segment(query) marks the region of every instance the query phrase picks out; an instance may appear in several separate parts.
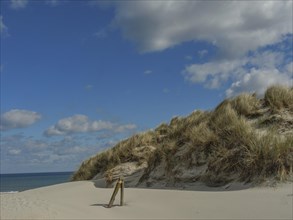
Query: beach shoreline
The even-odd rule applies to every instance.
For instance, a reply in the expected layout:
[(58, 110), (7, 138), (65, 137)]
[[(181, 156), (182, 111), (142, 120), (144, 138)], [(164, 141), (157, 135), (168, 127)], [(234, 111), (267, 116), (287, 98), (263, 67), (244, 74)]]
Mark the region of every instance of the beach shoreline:
[(292, 187), (292, 182), (278, 185), (277, 187), (256, 187), (247, 189), (230, 191), (214, 191), (201, 190), (194, 191), (162, 189), (152, 189), (130, 188), (125, 188), (125, 206), (119, 206), (119, 195), (117, 195), (113, 208), (106, 208), (114, 188), (96, 188), (93, 182), (89, 181), (80, 181), (59, 184), (16, 193), (6, 194), (0, 194), (1, 204), (1, 219), (157, 219), (161, 218), (168, 219), (292, 219), (292, 204), (293, 196)]

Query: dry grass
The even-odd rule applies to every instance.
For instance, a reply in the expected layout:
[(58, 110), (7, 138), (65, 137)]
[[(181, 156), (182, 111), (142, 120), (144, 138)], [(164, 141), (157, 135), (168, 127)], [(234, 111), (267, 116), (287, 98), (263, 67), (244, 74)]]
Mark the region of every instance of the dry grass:
[(241, 94), (229, 102), (234, 110), (240, 115), (248, 117), (257, 115), (258, 113), (259, 107), (260, 109), (261, 104), (259, 99), (257, 99), (255, 94)]
[(97, 173), (104, 172), (107, 170), (111, 169), (117, 165), (127, 162), (134, 161), (141, 163), (144, 161), (148, 160), (148, 159), (152, 152), (146, 148), (142, 153), (135, 152), (134, 149), (135, 148), (143, 146), (152, 146), (154, 139), (154, 132), (148, 130), (148, 132), (137, 134), (131, 137), (116, 144), (113, 148), (106, 151), (102, 152), (91, 158), (83, 162), (80, 167), (78, 171), (73, 174), (72, 180), (76, 181), (77, 180), (89, 180), (93, 178)]
[(269, 88), (268, 88), (265, 94), (265, 96), (264, 98), (266, 103), (272, 110), (273, 111), (278, 111), (285, 108), (292, 112), (293, 112), (293, 88), (289, 88), (281, 86), (273, 86)]
[(87, 180), (91, 179), (98, 173), (106, 170), (112, 158), (110, 156), (111, 152), (109, 149), (108, 151), (102, 152), (91, 158), (83, 162), (80, 167), (78, 171), (77, 171), (73, 174), (72, 179), (73, 181), (82, 180)]
[[(268, 89), (265, 95), (264, 102), (269, 110), (261, 111), (263, 100), (257, 99), (255, 95), (243, 94), (233, 99), (223, 101), (211, 112), (196, 111), (186, 117), (174, 117), (169, 124), (163, 123), (154, 130), (135, 135), (118, 143), (111, 149), (97, 155), (82, 163), (81, 168), (73, 175), (73, 180), (91, 179), (98, 173), (103, 173), (121, 163), (133, 161), (142, 162), (147, 162), (148, 166), (140, 181), (146, 181), (154, 169), (162, 163), (165, 167), (165, 176), (173, 181), (177, 166), (188, 168), (195, 166), (206, 166), (206, 172), (197, 178), (210, 185), (220, 185), (234, 180), (249, 181), (257, 181), (272, 178), (279, 180), (285, 180), (292, 176), (293, 152), (293, 135), (280, 135), (278, 129), (273, 129), (269, 126), (263, 135), (258, 134), (256, 124), (249, 122), (252, 118), (258, 120), (268, 119), (273, 116), (273, 112), (293, 112), (293, 90), (284, 87), (276, 86)], [(147, 149), (140, 154), (135, 150), (144, 146), (155, 146), (155, 152)], [(264, 115), (259, 112), (268, 112)], [(262, 129), (267, 127), (264, 123)]]
[(212, 115), (210, 119), (209, 124), (211, 128), (216, 134), (219, 138), (220, 142), (217, 144), (230, 149), (243, 145), (245, 146), (249, 144), (250, 140), (254, 138), (252, 134), (252, 129), (251, 127), (244, 117), (238, 115), (235, 110), (231, 106), (229, 102), (227, 104), (219, 106), (216, 110)]
[[(218, 137), (215, 133), (215, 132), (210, 129), (207, 122), (203, 122), (198, 125), (193, 127), (189, 127), (184, 135), (186, 140), (186, 147), (187, 149), (185, 154), (183, 158), (185, 162), (189, 162), (187, 167), (198, 166), (200, 166), (206, 163), (209, 155), (212, 149), (216, 144), (219, 140), (218, 141)], [(193, 157), (190, 156), (193, 154)]]
[(292, 176), (293, 152), (293, 136), (288, 137), (284, 140), (274, 134), (270, 134), (260, 137), (255, 137), (255, 139), (250, 141), (250, 145), (241, 145), (232, 149), (220, 146), (212, 154), (208, 162), (208, 168), (206, 173), (201, 179), (210, 185), (221, 185), (231, 181), (243, 181), (248, 182), (252, 181), (256, 182), (260, 182), (273, 177), (276, 180), (284, 181)]
[(268, 177), (274, 176), (280, 180), (285, 180), (292, 173), (293, 159), (293, 136), (281, 137), (270, 131), (269, 133), (256, 139), (247, 151), (248, 152), (245, 163), (246, 167), (246, 171), (243, 175), (243, 177), (258, 178), (264, 179)]

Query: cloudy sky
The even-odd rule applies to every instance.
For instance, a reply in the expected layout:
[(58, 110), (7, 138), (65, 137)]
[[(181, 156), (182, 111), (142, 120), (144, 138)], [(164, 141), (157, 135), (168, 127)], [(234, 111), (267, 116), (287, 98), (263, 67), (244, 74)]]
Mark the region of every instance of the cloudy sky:
[(1, 125), (1, 173), (37, 172), (48, 171), (71, 171), (77, 169), (81, 161), (98, 152), (111, 146), (118, 141), (135, 133), (156, 127), (162, 122), (167, 122), (174, 116), (184, 116), (196, 109), (208, 110), (213, 108), (224, 98), (231, 97), (243, 92), (256, 92), (260, 97), (267, 87), (273, 84), (292, 86), (292, 1), (150, 1), (81, 1), (41, 0), (37, 1), (23, 0), (1, 0), (0, 28), (1, 36)]

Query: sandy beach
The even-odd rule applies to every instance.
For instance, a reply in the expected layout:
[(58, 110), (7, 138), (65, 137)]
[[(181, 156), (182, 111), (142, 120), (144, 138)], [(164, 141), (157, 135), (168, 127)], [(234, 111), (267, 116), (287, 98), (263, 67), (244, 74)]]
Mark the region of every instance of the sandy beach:
[(293, 215), (292, 204), (293, 196), (292, 187), (292, 183), (283, 184), (276, 187), (270, 187), (254, 188), (239, 190), (217, 191), (213, 187), (209, 192), (206, 188), (205, 191), (196, 191), (144, 189), (125, 188), (125, 206), (119, 206), (119, 193), (112, 208), (106, 208), (105, 206), (108, 202), (114, 189), (96, 188), (92, 182), (88, 181), (80, 181), (61, 184), (25, 191), (19, 193), (5, 194), (1, 194), (1, 219), (292, 219)]

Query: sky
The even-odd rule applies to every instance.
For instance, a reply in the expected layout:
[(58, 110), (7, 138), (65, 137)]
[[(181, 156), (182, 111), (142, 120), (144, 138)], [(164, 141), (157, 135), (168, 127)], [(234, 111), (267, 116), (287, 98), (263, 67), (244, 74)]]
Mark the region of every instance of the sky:
[(269, 86), (276, 84), (293, 87), (293, 46), (292, 1), (230, 1), (220, 0), (185, 1), (149, 0), (138, 1), (16, 0), (1, 0), (0, 23), (1, 45), (1, 125), (1, 173), (50, 172), (77, 170), (82, 161), (97, 153), (134, 134), (152, 129), (163, 123), (167, 123), (175, 116), (186, 116), (195, 110), (211, 110), (224, 99), (232, 97), (244, 92), (255, 92), (260, 98)]

